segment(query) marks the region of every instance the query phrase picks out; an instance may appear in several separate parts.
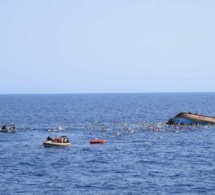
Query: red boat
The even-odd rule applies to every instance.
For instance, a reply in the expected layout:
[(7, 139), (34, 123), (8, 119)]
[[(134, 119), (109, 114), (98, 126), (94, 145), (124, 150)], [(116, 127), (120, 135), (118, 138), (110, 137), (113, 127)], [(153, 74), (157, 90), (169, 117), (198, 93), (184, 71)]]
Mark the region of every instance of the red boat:
[(106, 140), (102, 139), (93, 139), (95, 140), (90, 140), (90, 144), (105, 144), (106, 142)]

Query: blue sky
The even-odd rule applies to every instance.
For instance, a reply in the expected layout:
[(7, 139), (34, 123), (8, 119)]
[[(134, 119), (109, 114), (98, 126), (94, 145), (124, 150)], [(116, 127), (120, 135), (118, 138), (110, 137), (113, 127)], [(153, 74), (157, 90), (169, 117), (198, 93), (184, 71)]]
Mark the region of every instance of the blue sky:
[(214, 92), (215, 74), (215, 1), (211, 0), (161, 0), (76, 0), (0, 0), (0, 75), (0, 94), (63, 93), (118, 93), (129, 92), (133, 93), (162, 92)]

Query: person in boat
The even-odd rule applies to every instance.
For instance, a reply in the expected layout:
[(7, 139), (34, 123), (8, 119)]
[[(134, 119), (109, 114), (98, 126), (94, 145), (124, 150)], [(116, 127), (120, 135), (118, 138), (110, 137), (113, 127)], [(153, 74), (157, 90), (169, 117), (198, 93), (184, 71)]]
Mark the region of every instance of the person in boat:
[(65, 143), (69, 143), (69, 138), (67, 136), (64, 140)]
[(13, 133), (16, 129), (15, 124), (12, 124), (10, 128), (12, 132), (13, 130)]
[(1, 128), (2, 130), (6, 130), (7, 125), (5, 124), (3, 124)]
[(47, 141), (53, 141), (53, 140), (49, 135), (47, 138)]
[(60, 137), (55, 137), (53, 141), (59, 143), (63, 142), (62, 141)]

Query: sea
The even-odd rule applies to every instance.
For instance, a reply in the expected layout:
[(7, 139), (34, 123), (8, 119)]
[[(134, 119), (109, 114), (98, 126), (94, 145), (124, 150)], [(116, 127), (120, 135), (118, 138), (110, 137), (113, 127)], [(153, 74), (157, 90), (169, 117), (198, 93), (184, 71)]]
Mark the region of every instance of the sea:
[[(135, 94), (124, 93), (120, 94), (49, 94), (27, 95), (0, 95), (0, 124), (15, 124), (17, 130), (16, 133), (0, 133), (0, 195), (15, 195), (19, 194), (26, 195), (80, 195), (125, 195), (148, 194), (152, 195), (179, 194), (197, 195), (202, 194), (215, 194), (215, 126), (191, 126), (185, 127), (165, 125), (169, 118), (173, 117), (180, 112), (191, 112), (215, 117), (215, 93), (139, 93)], [(68, 147), (44, 147), (43, 143), (48, 136), (55, 137), (61, 135), (68, 136), (72, 144)], [(90, 144), (90, 139), (106, 139), (106, 144)], [(65, 131), (58, 131), (58, 127), (62, 128)]]

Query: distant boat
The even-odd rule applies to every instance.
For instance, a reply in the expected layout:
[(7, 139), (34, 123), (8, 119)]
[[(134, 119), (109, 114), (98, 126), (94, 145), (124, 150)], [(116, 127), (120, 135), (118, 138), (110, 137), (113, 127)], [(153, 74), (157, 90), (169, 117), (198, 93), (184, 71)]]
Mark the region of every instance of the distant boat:
[(10, 125), (3, 124), (1, 128), (0, 127), (0, 132), (8, 132), (15, 133), (16, 132), (16, 128), (14, 124), (10, 124)]
[(211, 116), (200, 115), (196, 113), (190, 113), (192, 112), (185, 113), (187, 112), (181, 112), (174, 117), (169, 119), (167, 123), (165, 124), (174, 125), (211, 125), (215, 124), (215, 117)]
[(44, 146), (70, 146), (71, 144), (68, 137), (66, 136), (61, 136), (54, 138), (54, 139), (49, 136), (48, 137), (43, 143)]

